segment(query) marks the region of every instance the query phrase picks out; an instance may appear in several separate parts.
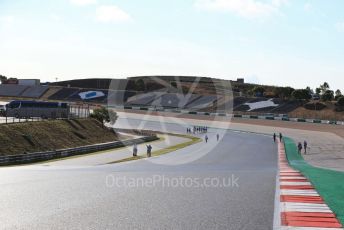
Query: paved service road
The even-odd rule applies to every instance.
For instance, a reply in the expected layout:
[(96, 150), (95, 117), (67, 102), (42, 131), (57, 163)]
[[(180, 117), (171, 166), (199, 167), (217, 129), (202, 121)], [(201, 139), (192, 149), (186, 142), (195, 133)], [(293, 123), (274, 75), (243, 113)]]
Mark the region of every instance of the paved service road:
[[(275, 181), (277, 170), (277, 148), (269, 137), (251, 134), (229, 132), (223, 133), (223, 139), (215, 146), (217, 129), (209, 129), (210, 143), (200, 143), (175, 152), (152, 159), (111, 165), (66, 167), (62, 166), (34, 166), (0, 168), (0, 221), (2, 229), (232, 229), (265, 230), (272, 229), (274, 209)], [(208, 154), (193, 158), (189, 155), (208, 150)], [(178, 131), (177, 127), (170, 125), (171, 131)], [(172, 160), (175, 165), (168, 165)], [(233, 180), (230, 184), (228, 178)], [(154, 123), (149, 124), (154, 128)]]
[[(106, 164), (127, 158), (132, 156), (133, 147), (131, 146), (121, 148), (103, 151), (99, 153), (93, 154), (87, 154), (83, 156), (82, 155), (66, 158), (63, 160), (59, 160), (55, 161), (55, 160), (49, 162), (41, 163), (42, 165), (47, 166), (91, 166), (102, 165)], [(154, 151), (166, 148), (171, 146), (190, 141), (190, 138), (185, 138), (169, 135), (160, 135), (161, 140), (154, 141), (149, 143), (152, 146)], [(146, 156), (146, 145), (148, 143), (138, 144), (138, 156)]]

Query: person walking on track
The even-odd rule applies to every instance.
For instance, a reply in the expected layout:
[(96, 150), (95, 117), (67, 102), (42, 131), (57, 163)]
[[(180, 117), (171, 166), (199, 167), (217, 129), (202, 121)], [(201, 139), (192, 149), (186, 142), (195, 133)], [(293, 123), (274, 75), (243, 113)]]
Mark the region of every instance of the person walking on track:
[(150, 145), (151, 144), (147, 145), (147, 156), (148, 158), (151, 157), (152, 146)]
[(307, 154), (307, 150), (308, 144), (306, 140), (304, 142), (304, 154)]
[(133, 155), (134, 157), (137, 156), (138, 148), (136, 142), (133, 146)]
[(302, 149), (302, 145), (300, 141), (298, 144), (298, 153), (301, 154)]

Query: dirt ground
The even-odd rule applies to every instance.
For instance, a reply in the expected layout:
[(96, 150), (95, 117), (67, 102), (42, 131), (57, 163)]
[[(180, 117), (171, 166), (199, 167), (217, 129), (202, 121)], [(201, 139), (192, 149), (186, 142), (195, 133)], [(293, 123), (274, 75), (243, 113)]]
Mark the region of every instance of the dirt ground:
[(277, 127), (293, 129), (306, 130), (315, 131), (326, 132), (330, 132), (335, 134), (343, 138), (344, 138), (344, 126), (337, 125), (317, 124), (308, 123), (292, 122), (281, 121), (263, 120), (240, 119), (232, 119), (233, 124), (234, 123), (241, 123), (246, 124), (259, 125)]
[(318, 111), (308, 110), (303, 107), (300, 107), (289, 113), (289, 117), (294, 117), (305, 118), (314, 119), (331, 120), (335, 120), (339, 121), (344, 120), (344, 112), (336, 112), (334, 111), (335, 107), (334, 104), (328, 103), (326, 103), (327, 107), (322, 110)]

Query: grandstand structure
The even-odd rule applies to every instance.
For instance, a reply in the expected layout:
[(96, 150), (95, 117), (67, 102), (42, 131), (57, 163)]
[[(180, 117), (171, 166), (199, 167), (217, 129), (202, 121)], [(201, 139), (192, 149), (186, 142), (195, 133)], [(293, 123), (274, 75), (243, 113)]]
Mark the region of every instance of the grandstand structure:
[(111, 106), (115, 106), (117, 105), (124, 106), (128, 100), (130, 98), (136, 95), (138, 93), (134, 91), (122, 90), (109, 90), (108, 93), (107, 99), (105, 100), (108, 105)]
[(129, 98), (128, 99), (125, 104), (128, 106), (150, 106), (153, 102), (154, 101), (160, 98), (164, 93), (165, 92), (146, 92), (148, 93), (138, 94), (133, 96)]
[[(257, 98), (239, 97), (235, 97), (234, 100), (233, 107), (233, 111), (238, 112), (245, 112), (268, 113), (287, 113), (291, 112), (301, 106), (302, 106), (302, 102), (301, 102), (297, 100), (290, 100), (292, 101), (275, 98), (272, 99), (268, 98)], [(254, 105), (257, 104), (257, 106)]]
[(34, 86), (18, 85), (6, 84), (4, 85), (0, 85), (0, 96), (9, 97), (29, 98), (40, 98), (49, 88), (50, 87), (44, 86)]
[(179, 93), (166, 93), (164, 94), (163, 94), (158, 98), (154, 100), (151, 104), (151, 105), (155, 107), (172, 108), (185, 108), (187, 104), (191, 103), (191, 102), (196, 100), (200, 98), (201, 96), (202, 95), (186, 94), (186, 95)]
[[(48, 101), (62, 101), (80, 103), (86, 103), (114, 106), (149, 108), (174, 109), (205, 112), (230, 112), (229, 109), (233, 109), (234, 112), (241, 113), (255, 112), (258, 113), (274, 113), (279, 114), (284, 113), (288, 113), (302, 106), (302, 102), (295, 100), (285, 100), (277, 98), (251, 97), (240, 96), (235, 92), (232, 94), (235, 96), (229, 99), (224, 96), (225, 88), (221, 89), (219, 94), (216, 92), (219, 79), (203, 78), (199, 80), (195, 77), (177, 77), (184, 83), (183, 87), (187, 89), (191, 87), (193, 80), (197, 79), (198, 82), (202, 82), (203, 85), (197, 86), (195, 91), (191, 93), (172, 87), (167, 87), (167, 89), (162, 89), (157, 85), (163, 80), (171, 84), (175, 81), (176, 77), (172, 76), (158, 76), (158, 84), (150, 85), (152, 88), (147, 88), (135, 90), (135, 82), (141, 79), (151, 81), (149, 76), (124, 79), (87, 79), (75, 80), (52, 83), (48, 85), (34, 85), (0, 84), (0, 97), (5, 97), (9, 99), (34, 99)], [(237, 84), (244, 84), (242, 80)]]

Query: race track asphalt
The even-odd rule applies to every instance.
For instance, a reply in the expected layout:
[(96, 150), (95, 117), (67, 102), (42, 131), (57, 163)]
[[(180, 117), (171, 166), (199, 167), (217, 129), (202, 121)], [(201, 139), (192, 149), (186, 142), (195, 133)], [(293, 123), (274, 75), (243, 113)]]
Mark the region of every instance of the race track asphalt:
[[(0, 217), (1, 229), (232, 229), (265, 230), (272, 229), (274, 212), (275, 184), (277, 169), (277, 149), (270, 137), (259, 135), (227, 131), (221, 131), (222, 139), (217, 143), (215, 135), (220, 131), (216, 129), (209, 129), (209, 142), (196, 144), (169, 154), (150, 159), (111, 165), (63, 167), (63, 165), (53, 166), (36, 165), (20, 167), (0, 168)], [(170, 124), (166, 127), (172, 132), (184, 132), (183, 128)], [(153, 121), (145, 125), (160, 130)], [(205, 134), (198, 134), (203, 138)]]

